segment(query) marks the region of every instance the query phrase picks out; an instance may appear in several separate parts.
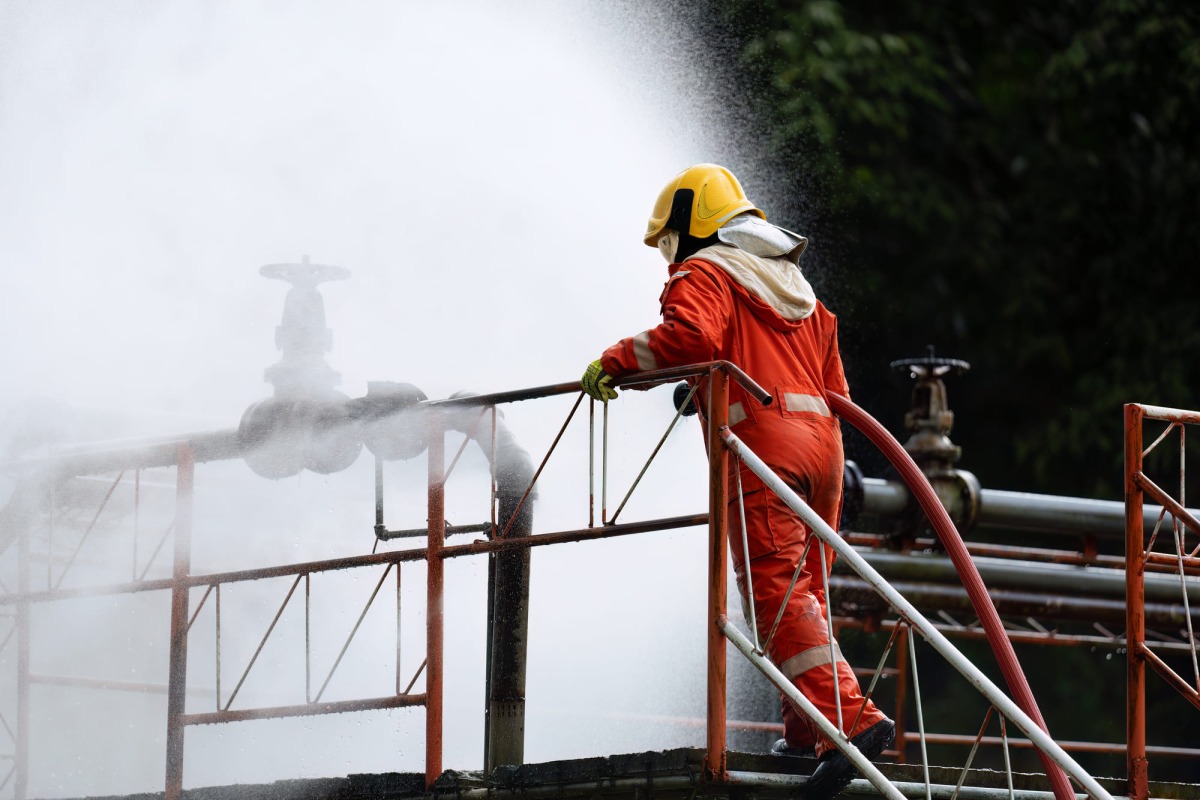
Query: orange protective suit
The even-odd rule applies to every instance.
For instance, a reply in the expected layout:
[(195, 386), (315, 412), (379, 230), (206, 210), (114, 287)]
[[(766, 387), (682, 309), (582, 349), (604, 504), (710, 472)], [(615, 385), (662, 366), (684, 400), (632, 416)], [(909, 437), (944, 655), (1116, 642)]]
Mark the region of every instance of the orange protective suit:
[[(839, 422), (829, 411), (826, 390), (848, 395), (837, 343), (836, 318), (818, 301), (809, 317), (789, 321), (711, 262), (695, 258), (669, 266), (669, 278), (661, 297), (662, 324), (620, 342), (603, 352), (602, 369), (616, 378), (631, 372), (719, 360), (731, 360), (774, 396), (771, 406), (763, 407), (730, 381), (730, 428), (836, 531), (842, 502), (843, 455)], [(886, 717), (869, 701), (864, 701), (857, 679), (833, 642), (837, 679), (832, 668), (821, 569), (821, 552), (814, 541), (768, 651), (770, 658), (836, 727), (837, 719), (835, 692), (840, 696), (843, 724), (851, 738)], [(811, 532), (799, 518), (753, 474), (743, 468), (741, 476), (757, 627), (761, 642), (767, 639)], [(730, 459), (729, 539), (743, 605), (747, 597), (746, 565), (736, 484), (736, 459)], [(818, 757), (833, 745), (786, 700), (781, 701), (787, 742), (796, 749), (814, 746)], [(702, 418), (707, 405), (707, 378), (697, 392)], [(825, 568), (832, 567), (834, 552), (825, 546)]]

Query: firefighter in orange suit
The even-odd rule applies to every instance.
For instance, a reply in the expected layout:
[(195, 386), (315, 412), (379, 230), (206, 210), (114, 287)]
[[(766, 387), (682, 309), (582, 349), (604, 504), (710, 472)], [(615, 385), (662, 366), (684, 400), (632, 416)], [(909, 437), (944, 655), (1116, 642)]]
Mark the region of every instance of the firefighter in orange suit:
[[(587, 394), (604, 401), (617, 397), (611, 381), (629, 373), (717, 360), (732, 361), (773, 394), (772, 404), (763, 407), (730, 382), (729, 427), (836, 531), (842, 502), (843, 453), (839, 423), (829, 410), (827, 391), (849, 394), (838, 349), (836, 319), (816, 297), (797, 265), (807, 239), (766, 222), (766, 215), (749, 201), (736, 178), (724, 167), (704, 163), (681, 172), (660, 192), (643, 241), (658, 248), (669, 263), (668, 280), (660, 297), (662, 324), (612, 345), (587, 369), (581, 383)], [(735, 459), (730, 460), (729, 540), (744, 607), (747, 601), (747, 568), (749, 564), (759, 638), (766, 643), (801, 557), (805, 561), (768, 651), (769, 657), (836, 728), (838, 722), (835, 693), (840, 699), (845, 731), (868, 758), (874, 758), (893, 740), (894, 724), (862, 695), (856, 678), (834, 642), (832, 660), (817, 538), (804, 554), (811, 532), (785, 504), (747, 469), (740, 470), (749, 553), (743, 552)], [(775, 745), (776, 752), (799, 753), (812, 749), (821, 761), (808, 786), (808, 798), (833, 797), (854, 775), (853, 765), (787, 700), (782, 701), (786, 737)], [(706, 410), (707, 378), (697, 390), (697, 409)], [(825, 545), (825, 566), (832, 566), (835, 553)]]

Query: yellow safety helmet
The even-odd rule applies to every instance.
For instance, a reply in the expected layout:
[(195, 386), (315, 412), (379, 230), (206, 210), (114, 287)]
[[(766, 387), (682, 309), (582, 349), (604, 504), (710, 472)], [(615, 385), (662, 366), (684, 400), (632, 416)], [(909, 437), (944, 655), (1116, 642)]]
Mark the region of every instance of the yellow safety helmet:
[(726, 168), (713, 164), (698, 164), (678, 173), (660, 192), (648, 222), (644, 242), (655, 248), (666, 230), (676, 230), (681, 236), (703, 239), (714, 235), (720, 227), (738, 214), (750, 212), (766, 221), (766, 215), (749, 201), (736, 177)]

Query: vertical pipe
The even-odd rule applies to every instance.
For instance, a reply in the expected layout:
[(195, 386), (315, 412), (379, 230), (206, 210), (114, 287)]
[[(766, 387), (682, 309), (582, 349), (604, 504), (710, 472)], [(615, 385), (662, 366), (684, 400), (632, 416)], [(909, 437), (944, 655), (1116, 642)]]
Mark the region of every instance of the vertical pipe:
[(894, 719), (895, 727), (895, 746), (898, 752), (897, 763), (906, 763), (906, 714), (908, 675), (908, 637), (905, 631), (898, 635), (896, 653), (897, 675), (895, 693), (896, 706)]
[[(484, 766), (487, 771), (502, 765), (518, 765), (524, 763), (525, 705), (529, 594), (531, 556), (528, 548), (490, 553), (488, 561), (488, 617), (486, 659), (484, 741)], [(494, 433), (493, 464), (495, 493), (496, 537), (524, 538), (532, 532), (533, 506), (537, 496), (536, 479), (542, 468), (535, 469), (527, 453), (518, 447), (510, 431), (499, 422)]]
[(182, 444), (177, 449), (177, 490), (171, 620), (168, 691), (165, 800), (179, 800), (182, 790), (184, 755), (184, 717), (186, 694), (187, 635), (189, 596), (185, 581), (190, 571), (190, 544), (192, 528), (194, 453), (190, 445)]
[[(519, 765), (524, 763), (525, 716), (531, 552), (528, 548), (492, 553), (489, 559), (489, 614), (488, 665), (485, 767), (488, 771), (502, 765)], [(499, 527), (505, 537), (522, 538), (532, 534), (534, 501), (537, 487), (532, 484), (536, 473), (527, 455), (513, 446), (510, 435), (506, 433), (505, 455), (497, 461), (497, 508)], [(526, 499), (526, 487), (533, 489)]]
[[(51, 484), (49, 491), (49, 499), (46, 546), (46, 575), (47, 589), (57, 588), (53, 578), (52, 566), (54, 561), (53, 555), (54, 551), (55, 513), (57, 501), (55, 485)], [(64, 575), (60, 576), (60, 583), (65, 574), (65, 570), (69, 568), (70, 560), (64, 568)]]
[(929, 760), (927, 752), (927, 743), (923, 719), (923, 705), (920, 692), (918, 668), (914, 637), (912, 627), (909, 627), (907, 633), (914, 696), (923, 771), (926, 793), (926, 800), (931, 800), (931, 784), (929, 768)]
[(708, 665), (705, 773), (710, 779), (723, 780), (726, 776), (726, 643), (718, 622), (726, 615), (727, 574), (726, 565), (727, 537), (728, 451), (721, 440), (720, 431), (728, 425), (728, 376), (723, 370), (710, 372), (707, 441), (710, 464), (709, 535), (708, 568), (709, 572), (707, 657)]
[(589, 415), (588, 488), (589, 500), (588, 509), (588, 528), (594, 527), (595, 493), (595, 402), (593, 398), (589, 403)]
[(384, 507), (384, 498), (383, 494), (384, 484), (384, 463), (382, 457), (375, 455), (374, 464), (375, 506), (375, 531), (377, 536), (386, 531)]
[[(848, 733), (844, 725), (838, 674), (838, 652), (833, 624), (833, 618), (826, 607), (825, 613), (827, 628), (829, 657), (833, 679), (833, 694), (836, 711), (837, 725), (838, 732), (844, 736)], [(829, 576), (830, 566), (827, 561), (825, 545), (821, 542), (817, 543), (821, 563), (822, 583), (823, 596), (828, 604), (828, 598), (832, 597), (829, 585)]]
[(443, 665), (443, 589), (444, 563), (442, 556), (445, 533), (444, 504), (444, 420), (435, 412), (431, 416), (428, 449), (427, 640), (426, 705), (426, 786), (430, 789), (442, 770), (442, 745), (443, 723), (442, 717)]
[[(17, 664), (16, 669), (17, 691), (17, 712), (15, 742), (14, 787), (14, 800), (24, 800), (27, 796), (29, 764), (30, 710), (30, 668), (31, 606), (29, 601), (22, 599), (16, 605)], [(30, 590), (30, 541), (31, 531), (25, 526), (18, 535), (18, 594), (24, 598)], [(49, 502), (54, 503), (52, 494)]]
[[(524, 761), (525, 703), (528, 639), (528, 618), (531, 554), (528, 548), (492, 553), (494, 583), (490, 600), (492, 625), (489, 649), (488, 743), (485, 764), (488, 770), (503, 765), (521, 765)], [(499, 492), (501, 524), (510, 537), (525, 537), (532, 533), (532, 503), (520, 504), (520, 495), (510, 490)]]
[(138, 563), (138, 542), (140, 530), (140, 478), (141, 470), (140, 468), (135, 471), (134, 490), (134, 515), (131, 581), (137, 581)]
[[(401, 584), (400, 580), (401, 570), (401, 566), (400, 561), (396, 561), (396, 694), (402, 693), (400, 673), (400, 663), (401, 623), (403, 608), (401, 601)], [(308, 576), (305, 576), (305, 595), (308, 595)], [(308, 599), (305, 596), (305, 607), (308, 603)]]
[(608, 430), (609, 424), (608, 403), (603, 403), (602, 428), (602, 454), (601, 458), (602, 462), (601, 489), (601, 525), (607, 524), (607, 489), (608, 467)]
[(491, 426), (490, 431), (491, 435), (489, 468), (490, 476), (490, 489), (489, 506), (491, 517), (492, 532), (491, 536), (495, 537), (497, 521), (496, 513), (498, 473), (497, 462), (497, 408), (493, 405), (490, 410), (491, 420)]
[(312, 702), (311, 685), (311, 574), (305, 573), (305, 580), (305, 697), (306, 703)]
[[(485, 773), (492, 769), (489, 759), (492, 738), (491, 719), (491, 708), (493, 693), (493, 645), (495, 633), (496, 585), (496, 553), (488, 553), (487, 594), (487, 613), (485, 635), (485, 664), (484, 731), (483, 760)], [(493, 537), (499, 531), (494, 521), (493, 526)]]
[(999, 720), (1007, 784), (1009, 800), (1013, 800), (1015, 796), (1014, 792), (1013, 775), (1006, 726), (1006, 720), (1003, 715), (1000, 715)]
[[(749, 609), (750, 627), (756, 651), (765, 653), (764, 648), (760, 645), (757, 623), (755, 595), (753, 585), (753, 579), (751, 571), (747, 568), (745, 572), (747, 584), (746, 595)], [(748, 543), (748, 536), (744, 504), (744, 496), (739, 464), (737, 474), (737, 489), (742, 548), (743, 557), (748, 565), (750, 551)]]
[(1142, 469), (1143, 432), (1142, 428), (1143, 410), (1138, 404), (1127, 404), (1124, 408), (1125, 442), (1126, 579), (1127, 695), (1127, 792), (1130, 800), (1145, 800), (1148, 795), (1148, 764), (1146, 756), (1145, 717), (1145, 665), (1141, 655), (1144, 638), (1144, 562), (1143, 493), (1133, 478)]
[(222, 670), (221, 661), (221, 586), (218, 582), (215, 588), (215, 623), (214, 627), (215, 635), (214, 647), (215, 659), (214, 669), (215, 679), (215, 711), (221, 711), (221, 674)]

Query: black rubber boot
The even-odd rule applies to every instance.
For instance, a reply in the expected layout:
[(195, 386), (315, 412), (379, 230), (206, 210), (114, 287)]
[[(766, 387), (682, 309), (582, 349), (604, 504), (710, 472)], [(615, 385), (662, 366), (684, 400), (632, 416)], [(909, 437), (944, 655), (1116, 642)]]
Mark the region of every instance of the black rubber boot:
[[(857, 774), (857, 770), (840, 750), (832, 749), (824, 754), (806, 785), (805, 796), (810, 800), (830, 800), (842, 792)], [(884, 719), (852, 738), (851, 743), (869, 760), (873, 760), (893, 742), (895, 733), (895, 723), (889, 719)]]
[(811, 746), (802, 748), (790, 746), (785, 738), (780, 738), (770, 747), (770, 752), (774, 755), (779, 755), (801, 757), (811, 757), (815, 755), (815, 749)]

